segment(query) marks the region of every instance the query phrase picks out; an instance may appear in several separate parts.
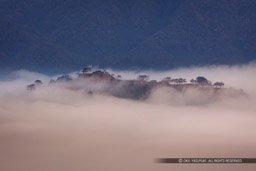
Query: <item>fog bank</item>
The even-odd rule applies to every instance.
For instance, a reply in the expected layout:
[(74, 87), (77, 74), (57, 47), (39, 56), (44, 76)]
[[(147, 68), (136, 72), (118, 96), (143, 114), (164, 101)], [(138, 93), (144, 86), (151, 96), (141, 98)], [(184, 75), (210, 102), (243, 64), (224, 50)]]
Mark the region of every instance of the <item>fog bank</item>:
[[(138, 74), (145, 73), (151, 74), (149, 78), (159, 80), (167, 76), (174, 78), (182, 77), (189, 80), (198, 76), (204, 76), (212, 81), (223, 81), (226, 88), (231, 87), (244, 90), (247, 96), (233, 98), (224, 94), (217, 99), (211, 99), (200, 92), (190, 91), (180, 94), (170, 89), (162, 88), (153, 91), (148, 99), (144, 101), (118, 98), (104, 94), (87, 94), (84, 89), (78, 90), (70, 89), (67, 84), (53, 85), (45, 84), (34, 91), (26, 91), (26, 85), (39, 78), (46, 84), (51, 77), (37, 73), (33, 73), (26, 71), (16, 71), (16, 76), (14, 80), (0, 82), (0, 170), (9, 171), (60, 171), (109, 170), (114, 171), (127, 170), (144, 171), (195, 170), (248, 170), (255, 171), (256, 164), (213, 164), (201, 165), (163, 164), (155, 163), (155, 159), (164, 157), (175, 158), (181, 157), (208, 158), (214, 157), (239, 158), (256, 158), (256, 136), (255, 131), (256, 107), (255, 92), (256, 82), (254, 78), (256, 73), (256, 65), (252, 63), (247, 65), (237, 66), (216, 66), (193, 68), (185, 68), (173, 71), (159, 72), (147, 71), (149, 72), (112, 71), (120, 74), (125, 78), (136, 78)], [(103, 91), (104, 86), (95, 87)]]

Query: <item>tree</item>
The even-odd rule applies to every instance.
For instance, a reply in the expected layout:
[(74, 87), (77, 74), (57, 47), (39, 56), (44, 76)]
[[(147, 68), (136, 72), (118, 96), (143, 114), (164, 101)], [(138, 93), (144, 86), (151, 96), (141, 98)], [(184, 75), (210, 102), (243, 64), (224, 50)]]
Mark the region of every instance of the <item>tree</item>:
[(141, 81), (145, 81), (149, 79), (149, 75), (139, 75), (137, 78), (137, 80)]
[(180, 84), (186, 83), (186, 79), (180, 78), (176, 79), (171, 79), (170, 81), (171, 83)]
[(224, 87), (224, 83), (222, 82), (215, 82), (214, 85), (217, 89), (219, 87), (220, 89), (223, 85)]
[(162, 82), (166, 81), (169, 82), (171, 81), (171, 77), (164, 77), (166, 78), (162, 79)]
[(186, 79), (180, 78), (178, 79), (177, 80), (178, 84), (181, 84), (186, 83)]
[(35, 84), (31, 84), (27, 86), (27, 90), (32, 91), (30, 90), (35, 90), (36, 86)]
[(199, 76), (196, 78), (197, 83), (202, 86), (206, 86), (211, 84), (210, 83), (205, 77)]
[(175, 83), (178, 84), (178, 79), (171, 79), (170, 81), (171, 83)]
[(194, 79), (192, 79), (189, 81), (193, 84), (196, 84), (198, 82)]
[(42, 85), (44, 83), (40, 80), (36, 80), (34, 83), (37, 85)]
[(65, 76), (58, 77), (56, 81), (59, 82), (72, 81), (72, 78), (68, 75), (63, 75)]
[(121, 75), (117, 75), (117, 78), (120, 79), (123, 77)]
[(57, 82), (53, 79), (52, 79), (48, 82), (50, 83), (52, 83), (50, 84)]
[(82, 71), (83, 73), (83, 74), (91, 71), (93, 69), (90, 67), (84, 67)]

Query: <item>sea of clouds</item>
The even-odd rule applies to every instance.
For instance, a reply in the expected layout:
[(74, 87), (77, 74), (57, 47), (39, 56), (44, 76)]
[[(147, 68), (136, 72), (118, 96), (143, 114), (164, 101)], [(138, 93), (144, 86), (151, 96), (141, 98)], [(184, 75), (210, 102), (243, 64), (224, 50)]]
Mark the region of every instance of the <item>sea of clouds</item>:
[[(185, 68), (161, 72), (153, 71), (118, 71), (109, 69), (109, 72), (122, 75), (123, 79), (134, 79), (140, 74), (149, 74), (151, 80), (160, 80), (165, 77), (177, 78), (181, 77), (189, 80), (198, 76), (204, 76), (213, 82), (218, 81), (223, 81), (226, 88), (232, 87), (236, 89), (242, 89), (247, 96), (230, 97), (222, 96), (216, 100), (209, 99), (199, 92), (189, 91), (182, 95), (172, 90), (163, 88), (153, 91), (148, 99), (143, 101), (119, 98), (102, 93), (90, 95), (83, 89), (75, 90), (67, 83), (50, 85), (47, 83), (52, 77), (38, 73), (21, 70), (10, 73), (10, 80), (0, 80), (0, 170), (7, 171), (73, 171), (96, 170), (126, 171), (185, 170), (249, 170), (254, 171), (256, 167), (254, 164), (235, 164), (225, 165), (209, 164), (205, 165), (165, 164), (156, 163), (154, 159), (163, 157), (176, 158), (183, 157), (206, 158), (221, 157), (232, 158), (256, 158), (256, 152), (256, 89), (256, 63), (251, 63), (246, 65), (226, 66), (212, 66)], [(34, 91), (27, 91), (25, 86), (38, 79), (42, 80), (44, 85)], [(105, 85), (98, 85), (92, 84), (88, 87), (104, 91)]]

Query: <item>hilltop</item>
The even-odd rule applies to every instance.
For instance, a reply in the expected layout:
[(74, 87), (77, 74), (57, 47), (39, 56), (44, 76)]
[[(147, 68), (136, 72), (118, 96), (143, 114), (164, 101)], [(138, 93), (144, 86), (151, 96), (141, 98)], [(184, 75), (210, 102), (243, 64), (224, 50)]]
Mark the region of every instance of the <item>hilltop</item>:
[[(52, 79), (50, 80), (48, 85), (59, 85), (63, 86), (67, 89), (74, 91), (82, 91), (83, 93), (91, 95), (96, 94), (100, 94), (109, 95), (121, 98), (125, 98), (137, 100), (145, 100), (149, 98), (152, 93), (156, 90), (163, 89), (168, 89), (174, 91), (179, 94), (183, 95), (192, 90), (193, 91), (200, 94), (210, 98), (215, 98), (224, 95), (229, 97), (233, 97), (240, 96), (245, 94), (242, 90), (238, 90), (231, 88), (223, 88), (224, 84), (223, 82), (218, 82), (212, 83), (203, 76), (199, 76), (195, 79), (191, 79), (188, 83), (186, 79), (181, 78), (177, 78), (173, 79), (170, 77), (163, 78), (161, 81), (151, 80), (149, 79), (150, 75), (139, 75), (137, 79), (130, 79), (132, 80), (122, 79), (121, 75), (112, 74), (105, 70), (93, 70), (89, 67), (85, 67), (82, 72), (77, 73), (75, 78), (73, 78), (68, 75), (64, 75), (57, 78), (56, 80)], [(27, 88), (29, 90), (34, 90), (42, 85), (43, 85), (42, 81), (36, 79), (35, 83), (28, 85)]]

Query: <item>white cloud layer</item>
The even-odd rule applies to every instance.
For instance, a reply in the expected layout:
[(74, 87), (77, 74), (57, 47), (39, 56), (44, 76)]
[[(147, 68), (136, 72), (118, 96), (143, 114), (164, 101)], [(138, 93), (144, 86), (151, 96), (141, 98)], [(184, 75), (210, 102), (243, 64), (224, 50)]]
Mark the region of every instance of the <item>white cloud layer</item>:
[[(45, 85), (32, 92), (26, 92), (26, 85), (37, 79), (41, 79), (46, 83), (50, 78), (44, 75), (25, 71), (19, 71), (15, 80), (0, 82), (0, 170), (9, 171), (71, 171), (97, 170), (126, 171), (157, 170), (161, 171), (178, 170), (227, 170), (238, 171), (243, 170), (254, 171), (256, 168), (255, 164), (219, 165), (180, 165), (155, 163), (153, 159), (161, 157), (242, 157), (247, 158), (256, 156), (256, 136), (255, 132), (256, 108), (255, 92), (256, 82), (255, 78), (256, 70), (256, 65), (252, 63), (248, 65), (236, 66), (216, 66), (193, 68), (185, 68), (173, 71), (159, 72), (150, 71), (151, 79), (160, 79), (167, 76), (175, 78), (181, 77), (189, 80), (201, 75), (213, 81), (223, 81), (227, 87), (231, 86), (245, 91), (248, 96), (235, 98), (228, 97), (224, 94), (217, 100), (210, 99), (199, 92), (189, 91), (182, 95), (170, 89), (158, 89), (153, 92), (147, 101), (138, 101), (97, 94), (89, 95), (83, 91), (78, 91), (71, 89), (66, 85), (56, 85), (51, 86)], [(135, 78), (138, 73), (125, 71), (114, 71), (126, 78)], [(103, 84), (97, 89), (104, 89)]]

